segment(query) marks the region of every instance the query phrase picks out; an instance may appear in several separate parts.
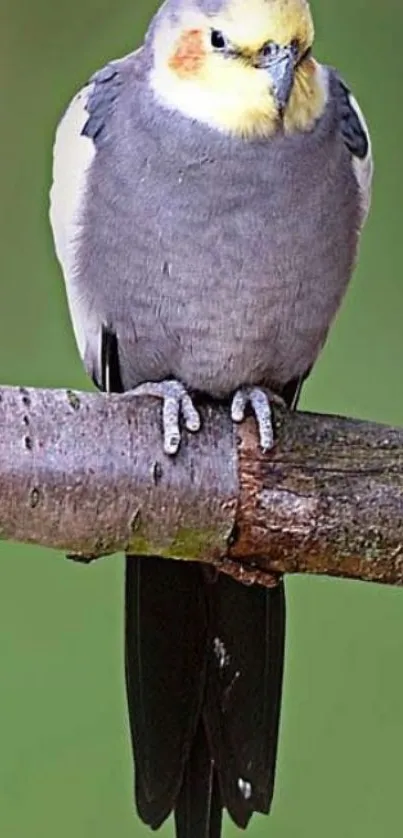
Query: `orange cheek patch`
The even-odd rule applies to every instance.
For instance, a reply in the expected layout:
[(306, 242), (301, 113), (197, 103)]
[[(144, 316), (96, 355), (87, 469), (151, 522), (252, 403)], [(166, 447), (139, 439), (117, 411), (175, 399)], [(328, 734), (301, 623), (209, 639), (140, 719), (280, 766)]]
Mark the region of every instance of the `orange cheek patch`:
[(316, 72), (316, 68), (315, 61), (310, 57), (303, 62), (301, 66), (301, 70), (303, 71), (305, 76), (310, 80), (314, 77)]
[(182, 77), (188, 77), (197, 74), (203, 65), (206, 55), (206, 51), (203, 42), (203, 35), (201, 30), (194, 29), (184, 32), (177, 43), (176, 49), (169, 61), (169, 67)]

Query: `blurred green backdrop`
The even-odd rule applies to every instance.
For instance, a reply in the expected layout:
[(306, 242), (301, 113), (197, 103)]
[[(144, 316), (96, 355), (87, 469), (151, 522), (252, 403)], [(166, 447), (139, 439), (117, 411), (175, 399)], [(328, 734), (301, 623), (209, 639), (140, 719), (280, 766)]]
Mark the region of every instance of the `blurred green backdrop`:
[[(123, 687), (122, 630), (122, 563), (118, 558), (87, 568), (70, 564), (61, 556), (29, 547), (1, 544), (0, 565), (0, 834), (12, 838), (53, 838), (149, 834), (136, 819), (132, 808), (131, 769)], [(324, 579), (294, 578), (288, 581), (289, 617), (285, 693), (276, 797), (271, 819), (255, 818), (249, 831), (250, 838), (268, 835), (278, 838), (372, 838), (401, 836), (403, 816), (403, 591)], [(1, 129), (0, 266), (0, 381), (5, 384), (88, 387), (72, 338), (60, 275), (53, 254), (47, 216), (52, 137), (58, 117), (73, 92), (107, 59), (123, 54), (138, 45), (155, 2), (128, 0), (0, 0), (0, 121)], [(363, 239), (361, 263), (327, 348), (307, 386), (302, 407), (336, 412), (402, 425), (403, 293), (401, 266), (403, 256), (401, 139), (403, 135), (401, 72), (402, 5), (395, 0), (315, 0), (318, 58), (337, 65), (352, 85), (372, 127), (377, 169), (372, 216)], [(160, 834), (173, 835), (170, 822)], [(236, 834), (227, 823), (226, 836)]]

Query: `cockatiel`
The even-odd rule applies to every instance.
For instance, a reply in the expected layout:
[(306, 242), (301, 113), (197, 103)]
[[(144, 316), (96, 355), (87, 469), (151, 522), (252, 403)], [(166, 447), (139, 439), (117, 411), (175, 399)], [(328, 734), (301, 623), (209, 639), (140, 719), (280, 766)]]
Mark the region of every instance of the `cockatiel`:
[[(355, 264), (360, 233), (370, 205), (372, 158), (368, 131), (359, 107), (337, 72), (318, 63), (312, 56), (314, 29), (307, 0), (167, 0), (155, 15), (141, 49), (102, 68), (74, 98), (57, 129), (50, 215), (57, 254), (62, 266), (77, 344), (87, 370), (100, 389), (152, 394), (163, 400), (164, 449), (175, 456), (180, 443), (180, 419), (191, 432), (201, 424), (192, 397), (197, 391), (229, 402), (233, 420), (241, 421), (248, 403), (255, 414), (263, 448), (272, 444), (270, 401), (278, 395), (295, 408), (301, 386), (321, 350)], [(283, 582), (271, 590), (244, 586), (200, 564), (137, 556), (126, 563), (126, 676), (129, 716), (136, 770), (135, 791), (139, 816), (155, 830), (174, 811), (178, 838), (220, 838), (223, 807), (239, 827), (246, 827), (254, 811), (268, 813), (273, 793), (283, 670), (285, 611)]]

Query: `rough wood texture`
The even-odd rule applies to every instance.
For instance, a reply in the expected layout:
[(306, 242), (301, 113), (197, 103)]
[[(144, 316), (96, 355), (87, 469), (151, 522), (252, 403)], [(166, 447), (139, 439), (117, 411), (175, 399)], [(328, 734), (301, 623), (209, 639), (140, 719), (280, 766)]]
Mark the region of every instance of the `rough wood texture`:
[(155, 400), (62, 391), (44, 391), (21, 388), (0, 388), (0, 537), (55, 547), (87, 560), (125, 549), (138, 553), (208, 560), (242, 581), (273, 584), (273, 573), (313, 572), (397, 584), (403, 584), (403, 431), (337, 417), (279, 413), (277, 443), (270, 455), (262, 455), (258, 448), (253, 419), (234, 431), (226, 410), (206, 406), (203, 410), (203, 432), (195, 436), (185, 435), (178, 457), (171, 459), (162, 454), (160, 431), (160, 406)]
[(211, 410), (207, 410), (204, 434), (185, 439), (180, 454), (173, 460), (162, 453), (160, 424), (160, 404), (153, 399), (142, 399), (67, 391), (46, 391), (22, 388), (0, 388), (0, 537), (59, 548), (80, 557), (89, 559), (131, 548), (131, 552), (195, 558), (201, 553), (217, 559), (226, 553), (228, 536), (233, 527), (238, 489), (236, 454), (229, 417), (221, 415), (221, 435), (216, 421), (210, 421)]
[(278, 441), (270, 457), (263, 456), (259, 450), (252, 423), (248, 422), (243, 426), (239, 445), (240, 465), (240, 499), (237, 516), (237, 538), (228, 555), (237, 563), (247, 555), (252, 556), (257, 568), (264, 572), (313, 573), (403, 585), (403, 430), (339, 417), (296, 413), (281, 416)]

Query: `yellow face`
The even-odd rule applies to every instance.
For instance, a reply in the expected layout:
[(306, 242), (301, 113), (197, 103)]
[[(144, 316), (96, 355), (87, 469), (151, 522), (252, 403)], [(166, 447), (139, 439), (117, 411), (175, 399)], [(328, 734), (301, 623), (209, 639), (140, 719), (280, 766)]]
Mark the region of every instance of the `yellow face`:
[(248, 137), (270, 136), (280, 128), (288, 133), (298, 130), (309, 130), (324, 110), (326, 95), (321, 68), (310, 54), (315, 32), (307, 0), (224, 0), (222, 11), (214, 15), (207, 15), (191, 0), (187, 0), (174, 24), (167, 14), (163, 14), (154, 34), (154, 64), (151, 81), (157, 96), (170, 106), (190, 117), (225, 132)]

